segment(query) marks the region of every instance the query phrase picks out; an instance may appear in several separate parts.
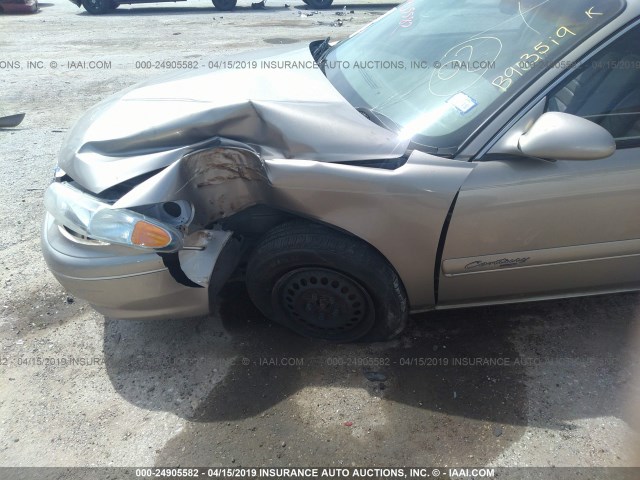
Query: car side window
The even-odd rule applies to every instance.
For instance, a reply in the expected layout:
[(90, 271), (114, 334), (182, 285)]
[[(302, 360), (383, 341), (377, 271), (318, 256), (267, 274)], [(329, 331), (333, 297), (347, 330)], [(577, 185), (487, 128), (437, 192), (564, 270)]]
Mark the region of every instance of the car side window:
[(609, 131), (614, 137), (619, 148), (640, 146), (640, 27), (635, 27), (595, 56), (549, 95), (547, 105), (547, 111), (564, 112), (580, 116), (600, 125)]

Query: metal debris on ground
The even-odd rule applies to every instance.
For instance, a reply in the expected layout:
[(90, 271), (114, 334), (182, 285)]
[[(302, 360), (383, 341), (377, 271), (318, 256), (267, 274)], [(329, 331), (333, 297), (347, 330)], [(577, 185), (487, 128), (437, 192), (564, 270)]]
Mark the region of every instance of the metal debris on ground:
[(382, 382), (386, 381), (386, 377), (383, 373), (379, 372), (375, 372), (369, 371), (371, 372), (365, 372), (364, 375), (367, 380), (374, 382)]
[(11, 116), (0, 117), (0, 128), (12, 128), (17, 126), (21, 123), (24, 118), (26, 114), (21, 112), (20, 114), (10, 115)]

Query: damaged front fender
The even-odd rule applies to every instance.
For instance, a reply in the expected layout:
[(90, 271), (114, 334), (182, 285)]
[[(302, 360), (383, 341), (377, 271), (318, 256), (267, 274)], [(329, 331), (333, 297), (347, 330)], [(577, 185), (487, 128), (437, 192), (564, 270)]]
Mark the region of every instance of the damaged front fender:
[(194, 216), (190, 230), (206, 228), (219, 219), (226, 218), (250, 206), (268, 201), (270, 193), (270, 183), (265, 166), (257, 152), (249, 146), (221, 139), (218, 146), (188, 154), (153, 177), (142, 183), (116, 202), (114, 208), (126, 208), (168, 201), (187, 200), (194, 205)]
[(264, 203), (269, 196), (270, 184), (265, 167), (258, 154), (249, 146), (218, 138), (215, 147), (201, 150), (188, 154), (151, 178), (136, 187), (114, 204), (114, 208), (135, 208), (139, 206), (174, 201), (187, 200), (193, 207), (193, 218), (184, 237), (184, 247), (179, 253), (162, 255), (164, 263), (177, 282), (190, 287), (207, 287), (214, 295), (233, 272), (240, 259), (240, 242), (234, 238), (232, 232), (211, 228), (216, 221), (227, 217), (258, 203)]
[(232, 232), (217, 230), (203, 230), (192, 233), (185, 242), (191, 246), (181, 250), (177, 253), (180, 267), (190, 281), (202, 287), (209, 287), (214, 269), (225, 248), (232, 237)]
[[(219, 222), (254, 205), (263, 205), (300, 217), (319, 221), (355, 235), (373, 246), (391, 263), (405, 283), (412, 304), (416, 309), (429, 308), (434, 304), (434, 285), (425, 273), (436, 268), (435, 254), (448, 210), (460, 186), (473, 168), (473, 164), (442, 159), (415, 150), (403, 165), (394, 170), (313, 161), (263, 160), (253, 147), (223, 140), (217, 147), (189, 154), (134, 189), (115, 204), (123, 208), (141, 204), (172, 200), (187, 199), (193, 203), (195, 211), (192, 229), (210, 229)], [(403, 224), (406, 231), (398, 232), (389, 226)]]

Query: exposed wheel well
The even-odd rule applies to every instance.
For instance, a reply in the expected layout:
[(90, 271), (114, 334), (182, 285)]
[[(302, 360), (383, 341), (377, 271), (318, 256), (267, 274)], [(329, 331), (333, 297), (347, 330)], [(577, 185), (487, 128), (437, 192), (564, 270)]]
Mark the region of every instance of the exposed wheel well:
[(356, 239), (373, 249), (385, 260), (394, 271), (403, 284), (402, 280), (393, 265), (382, 252), (364, 239), (355, 235), (348, 231), (334, 225), (301, 215), (261, 204), (252, 206), (218, 222), (223, 229), (231, 231), (242, 240), (242, 253), (237, 272), (233, 275), (233, 280), (243, 280), (248, 259), (256, 246), (265, 235), (275, 228), (283, 224), (298, 220), (321, 226)]

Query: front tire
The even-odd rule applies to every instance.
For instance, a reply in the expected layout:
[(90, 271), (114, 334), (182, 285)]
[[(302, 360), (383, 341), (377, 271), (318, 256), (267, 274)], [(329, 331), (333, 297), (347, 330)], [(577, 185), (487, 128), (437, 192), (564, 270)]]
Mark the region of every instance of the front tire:
[(83, 0), (82, 4), (87, 11), (91, 14), (97, 15), (98, 14), (103, 14), (107, 12), (111, 9), (111, 0)]
[(405, 291), (395, 271), (377, 251), (363, 241), (310, 222), (294, 221), (279, 226), (267, 233), (251, 255), (247, 268), (247, 289), (252, 300), (265, 316), (295, 331), (303, 336), (339, 342), (388, 340), (401, 332), (407, 324), (408, 304)]
[(212, 2), (216, 8), (217, 9), (223, 11), (229, 11), (234, 9), (237, 3), (237, 0), (212, 0)]

